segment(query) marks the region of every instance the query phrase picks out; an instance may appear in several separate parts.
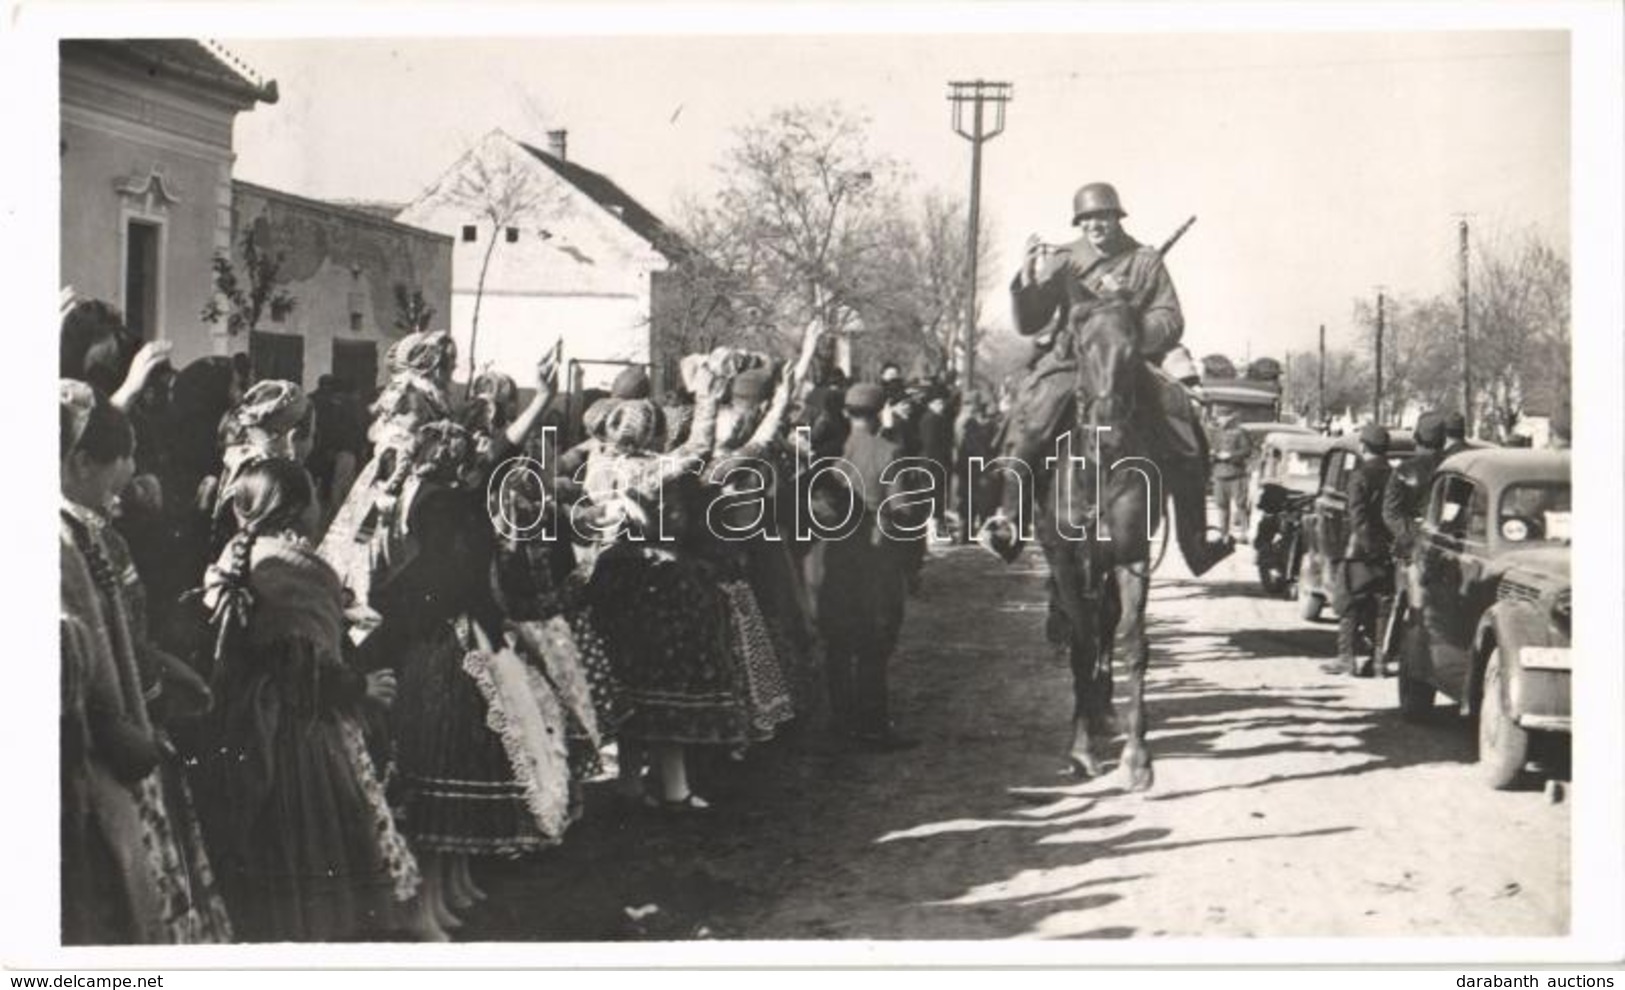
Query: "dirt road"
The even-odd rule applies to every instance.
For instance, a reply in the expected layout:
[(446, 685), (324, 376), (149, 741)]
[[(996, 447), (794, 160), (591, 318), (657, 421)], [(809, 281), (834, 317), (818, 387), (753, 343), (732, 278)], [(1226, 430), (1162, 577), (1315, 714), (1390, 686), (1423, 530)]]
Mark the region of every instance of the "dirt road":
[(1335, 626), (1302, 622), (1291, 602), (1261, 596), (1247, 547), (1211, 574), (1194, 581), (1171, 558), (1158, 574), (1150, 608), (1153, 663), (1149, 704), (1158, 781), (1147, 795), (1124, 795), (1110, 778), (1081, 784), (1060, 775), (1070, 712), (1070, 678), (1043, 642), (1043, 567), (1032, 550), (1011, 568), (970, 547), (934, 554), (910, 612), (893, 672), (899, 722), (924, 743), (912, 752), (869, 756), (831, 743), (815, 724), (750, 753), (743, 763), (714, 759), (700, 780), (717, 807), (703, 817), (671, 819), (624, 806), (605, 786), (592, 785), (589, 812), (563, 847), (531, 861), (483, 864), (479, 874), (492, 899), (471, 917), (463, 937), (494, 940), (680, 939), (981, 939), (1180, 936), (1558, 935), (1569, 929), (1569, 806), (1549, 803), (1538, 790), (1494, 793), (1474, 779), (1469, 728), (1446, 707), (1424, 726), (1398, 720), (1392, 681), (1333, 678), (1319, 668), (1334, 652)]

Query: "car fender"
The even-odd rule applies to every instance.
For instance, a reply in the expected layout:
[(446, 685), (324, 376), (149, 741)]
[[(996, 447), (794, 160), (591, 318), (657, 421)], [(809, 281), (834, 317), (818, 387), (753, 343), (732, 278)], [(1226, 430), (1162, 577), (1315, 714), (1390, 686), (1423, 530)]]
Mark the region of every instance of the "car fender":
[(1480, 701), (1485, 667), (1491, 650), (1498, 647), (1501, 651), (1503, 670), (1514, 713), (1518, 712), (1523, 670), (1519, 657), (1521, 648), (1557, 645), (1551, 634), (1550, 624), (1539, 608), (1529, 603), (1520, 601), (1500, 601), (1492, 605), (1481, 618), (1474, 637), (1474, 662), (1470, 667), (1469, 680), (1463, 698), (1469, 698), (1475, 712)]

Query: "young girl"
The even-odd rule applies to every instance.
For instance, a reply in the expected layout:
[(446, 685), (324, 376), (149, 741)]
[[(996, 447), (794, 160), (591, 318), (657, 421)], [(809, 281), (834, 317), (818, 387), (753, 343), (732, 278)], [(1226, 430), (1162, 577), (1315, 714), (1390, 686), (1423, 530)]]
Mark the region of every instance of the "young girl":
[(168, 740), (150, 715), (148, 705), (186, 678), (174, 662), (146, 644), (139, 581), (123, 541), (109, 523), (107, 508), (134, 473), (134, 433), (127, 418), (82, 381), (60, 382), (62, 659), (65, 685), (62, 727), (63, 939), (70, 944), (226, 941), (230, 930), (191, 811), (191, 800)]
[(335, 941), (382, 934), (398, 927), (405, 913), (398, 908), (416, 892), (416, 866), (397, 832), (363, 742), (358, 716), (363, 705), (387, 706), (394, 697), (394, 674), (386, 669), (362, 676), (343, 656), (344, 624), (337, 574), (315, 554), (308, 536), (317, 516), (312, 483), (301, 464), (271, 457), (247, 465), (233, 481), (230, 505), (238, 530), (205, 582), (221, 628), (213, 679), (216, 702), (210, 748), (204, 766), (211, 838), (239, 936), (250, 941)]

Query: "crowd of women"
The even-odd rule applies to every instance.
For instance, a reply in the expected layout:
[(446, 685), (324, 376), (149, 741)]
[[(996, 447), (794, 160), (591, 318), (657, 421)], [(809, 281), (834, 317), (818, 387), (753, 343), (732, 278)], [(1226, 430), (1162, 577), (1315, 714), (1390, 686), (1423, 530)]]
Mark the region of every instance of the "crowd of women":
[(135, 346), (111, 306), (65, 300), (60, 384), (63, 934), (66, 944), (446, 938), (481, 898), (470, 857), (513, 857), (556, 846), (583, 813), (582, 782), (614, 773), (619, 794), (664, 815), (704, 814), (689, 766), (694, 747), (718, 747), (736, 758), (823, 702), (817, 630), (840, 617), (819, 614), (818, 553), (804, 540), (716, 536), (751, 530), (752, 513), (788, 518), (811, 502), (839, 517), (852, 507), (808, 484), (811, 457), (840, 452), (847, 427), (837, 384), (818, 380), (816, 326), (793, 364), (730, 348), (685, 358), (674, 399), (657, 404), (641, 370), (630, 370), (574, 420), (559, 418), (557, 350), (542, 358), (529, 400), (511, 377), (489, 371), (454, 389), (455, 345), (445, 332), (412, 333), (394, 345), (354, 479), (311, 478), (316, 416), (310, 396), (292, 381), (247, 381), (241, 364), (206, 357), (172, 373), (162, 344)]

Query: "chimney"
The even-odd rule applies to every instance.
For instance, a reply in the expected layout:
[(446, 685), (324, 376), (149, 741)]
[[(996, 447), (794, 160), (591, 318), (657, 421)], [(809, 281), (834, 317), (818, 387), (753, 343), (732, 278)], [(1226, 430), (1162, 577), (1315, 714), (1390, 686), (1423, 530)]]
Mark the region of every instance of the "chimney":
[(549, 151), (555, 157), (561, 160), (567, 160), (567, 139), (568, 131), (564, 129), (557, 129), (547, 131)]

